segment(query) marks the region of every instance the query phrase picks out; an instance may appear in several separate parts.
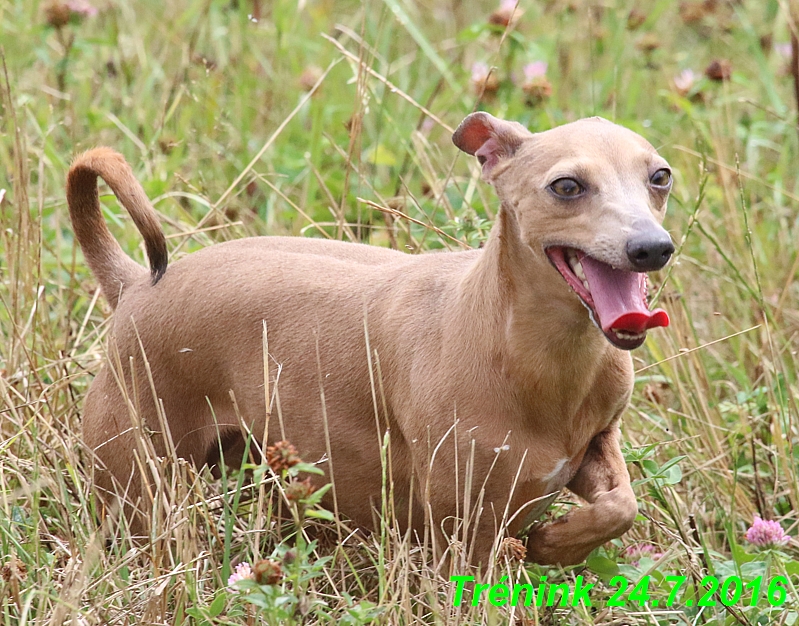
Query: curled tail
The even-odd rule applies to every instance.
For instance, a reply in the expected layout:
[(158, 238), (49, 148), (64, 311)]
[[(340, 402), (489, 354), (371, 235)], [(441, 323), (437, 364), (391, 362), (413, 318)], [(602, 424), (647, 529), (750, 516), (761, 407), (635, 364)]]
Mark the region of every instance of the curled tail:
[(106, 298), (113, 308), (117, 306), (123, 287), (146, 275), (146, 270), (127, 255), (108, 229), (101, 212), (97, 183), (98, 175), (107, 183), (133, 220), (144, 239), (153, 285), (159, 280), (166, 270), (168, 258), (165, 238), (153, 207), (123, 156), (108, 148), (100, 147), (88, 151), (76, 157), (70, 169), (67, 180), (67, 198), (71, 220), (75, 234), (90, 267), (97, 279)]

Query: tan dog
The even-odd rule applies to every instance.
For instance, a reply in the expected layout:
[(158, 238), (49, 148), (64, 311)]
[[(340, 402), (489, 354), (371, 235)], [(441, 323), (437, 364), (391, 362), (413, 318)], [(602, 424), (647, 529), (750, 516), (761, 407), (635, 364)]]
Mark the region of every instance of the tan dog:
[[(552, 523), (534, 528), (528, 539), (529, 557), (538, 562), (572, 564), (584, 560), (591, 550), (630, 529), (638, 509), (619, 445), (619, 421), (631, 395), (633, 372), (629, 350), (642, 344), (647, 328), (668, 325), (666, 313), (647, 309), (645, 273), (663, 267), (674, 249), (661, 225), (672, 180), (668, 165), (640, 135), (599, 118), (583, 120), (537, 134), (484, 113), (468, 115), (452, 137), (457, 147), (481, 160), (485, 179), (495, 186), (502, 205), (484, 250), (414, 255), (357, 244), (295, 238), (250, 238), (211, 246), (168, 266), (165, 240), (152, 207), (122, 156), (103, 147), (78, 156), (68, 175), (68, 203), (78, 242), (115, 313), (110, 334), (110, 361), (95, 378), (85, 401), (85, 441), (96, 457), (96, 485), (146, 512), (150, 505), (141, 453), (144, 440), (161, 456), (173, 451), (198, 465), (217, 461), (220, 442), (230, 456), (241, 458), (242, 432), (249, 429), (259, 443), (266, 426), (262, 325), (266, 321), (272, 395), (269, 441), (289, 439), (307, 460), (325, 459), (320, 465), (334, 481), (338, 509), (361, 526), (372, 527), (382, 488), (381, 441), (389, 429), (395, 516), (421, 534), (431, 521), (439, 554), (446, 536), (471, 540), (474, 562), (486, 562), (498, 531), (515, 534), (565, 486), (588, 503)], [(144, 236), (151, 273), (130, 259), (110, 234), (100, 213), (96, 176), (107, 181)], [(164, 409), (156, 408), (152, 387)]]

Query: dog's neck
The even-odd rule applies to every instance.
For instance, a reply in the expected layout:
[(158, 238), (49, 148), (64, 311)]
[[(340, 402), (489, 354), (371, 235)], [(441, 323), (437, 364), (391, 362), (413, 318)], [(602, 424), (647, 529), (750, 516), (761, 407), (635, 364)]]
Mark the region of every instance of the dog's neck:
[(523, 240), (513, 206), (503, 205), (481, 255), (461, 285), (463, 302), (471, 302), (469, 314), (473, 321), (470, 326), (479, 332), (478, 345), (492, 345), (503, 353), (508, 371), (533, 393), (540, 393), (542, 388), (571, 389), (571, 381), (586, 380), (586, 374), (596, 367), (608, 350), (614, 350), (589, 318), (588, 312), (548, 260), (543, 250), (535, 250)]

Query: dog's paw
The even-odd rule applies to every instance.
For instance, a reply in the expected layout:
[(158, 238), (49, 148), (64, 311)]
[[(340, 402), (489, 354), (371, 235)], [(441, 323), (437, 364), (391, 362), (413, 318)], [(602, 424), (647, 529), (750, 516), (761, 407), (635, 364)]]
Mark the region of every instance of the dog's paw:
[(583, 544), (574, 536), (569, 524), (569, 516), (564, 516), (532, 530), (527, 542), (527, 560), (543, 565), (559, 565), (564, 566), (582, 563), (596, 546)]

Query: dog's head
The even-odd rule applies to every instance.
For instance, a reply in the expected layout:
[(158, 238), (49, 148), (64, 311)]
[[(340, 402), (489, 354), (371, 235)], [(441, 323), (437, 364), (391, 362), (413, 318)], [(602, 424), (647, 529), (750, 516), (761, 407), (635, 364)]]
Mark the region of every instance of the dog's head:
[(614, 346), (629, 350), (642, 345), (647, 330), (670, 323), (664, 310), (648, 310), (646, 273), (663, 268), (675, 250), (670, 237), (661, 225), (673, 179), (667, 162), (638, 134), (600, 118), (585, 119), (533, 135), (519, 123), (499, 120), (481, 111), (465, 118), (452, 137), (456, 146), (481, 161), (484, 179), (494, 185), (505, 209), (514, 212), (523, 241), (537, 254), (544, 254), (588, 309), (592, 319)]

